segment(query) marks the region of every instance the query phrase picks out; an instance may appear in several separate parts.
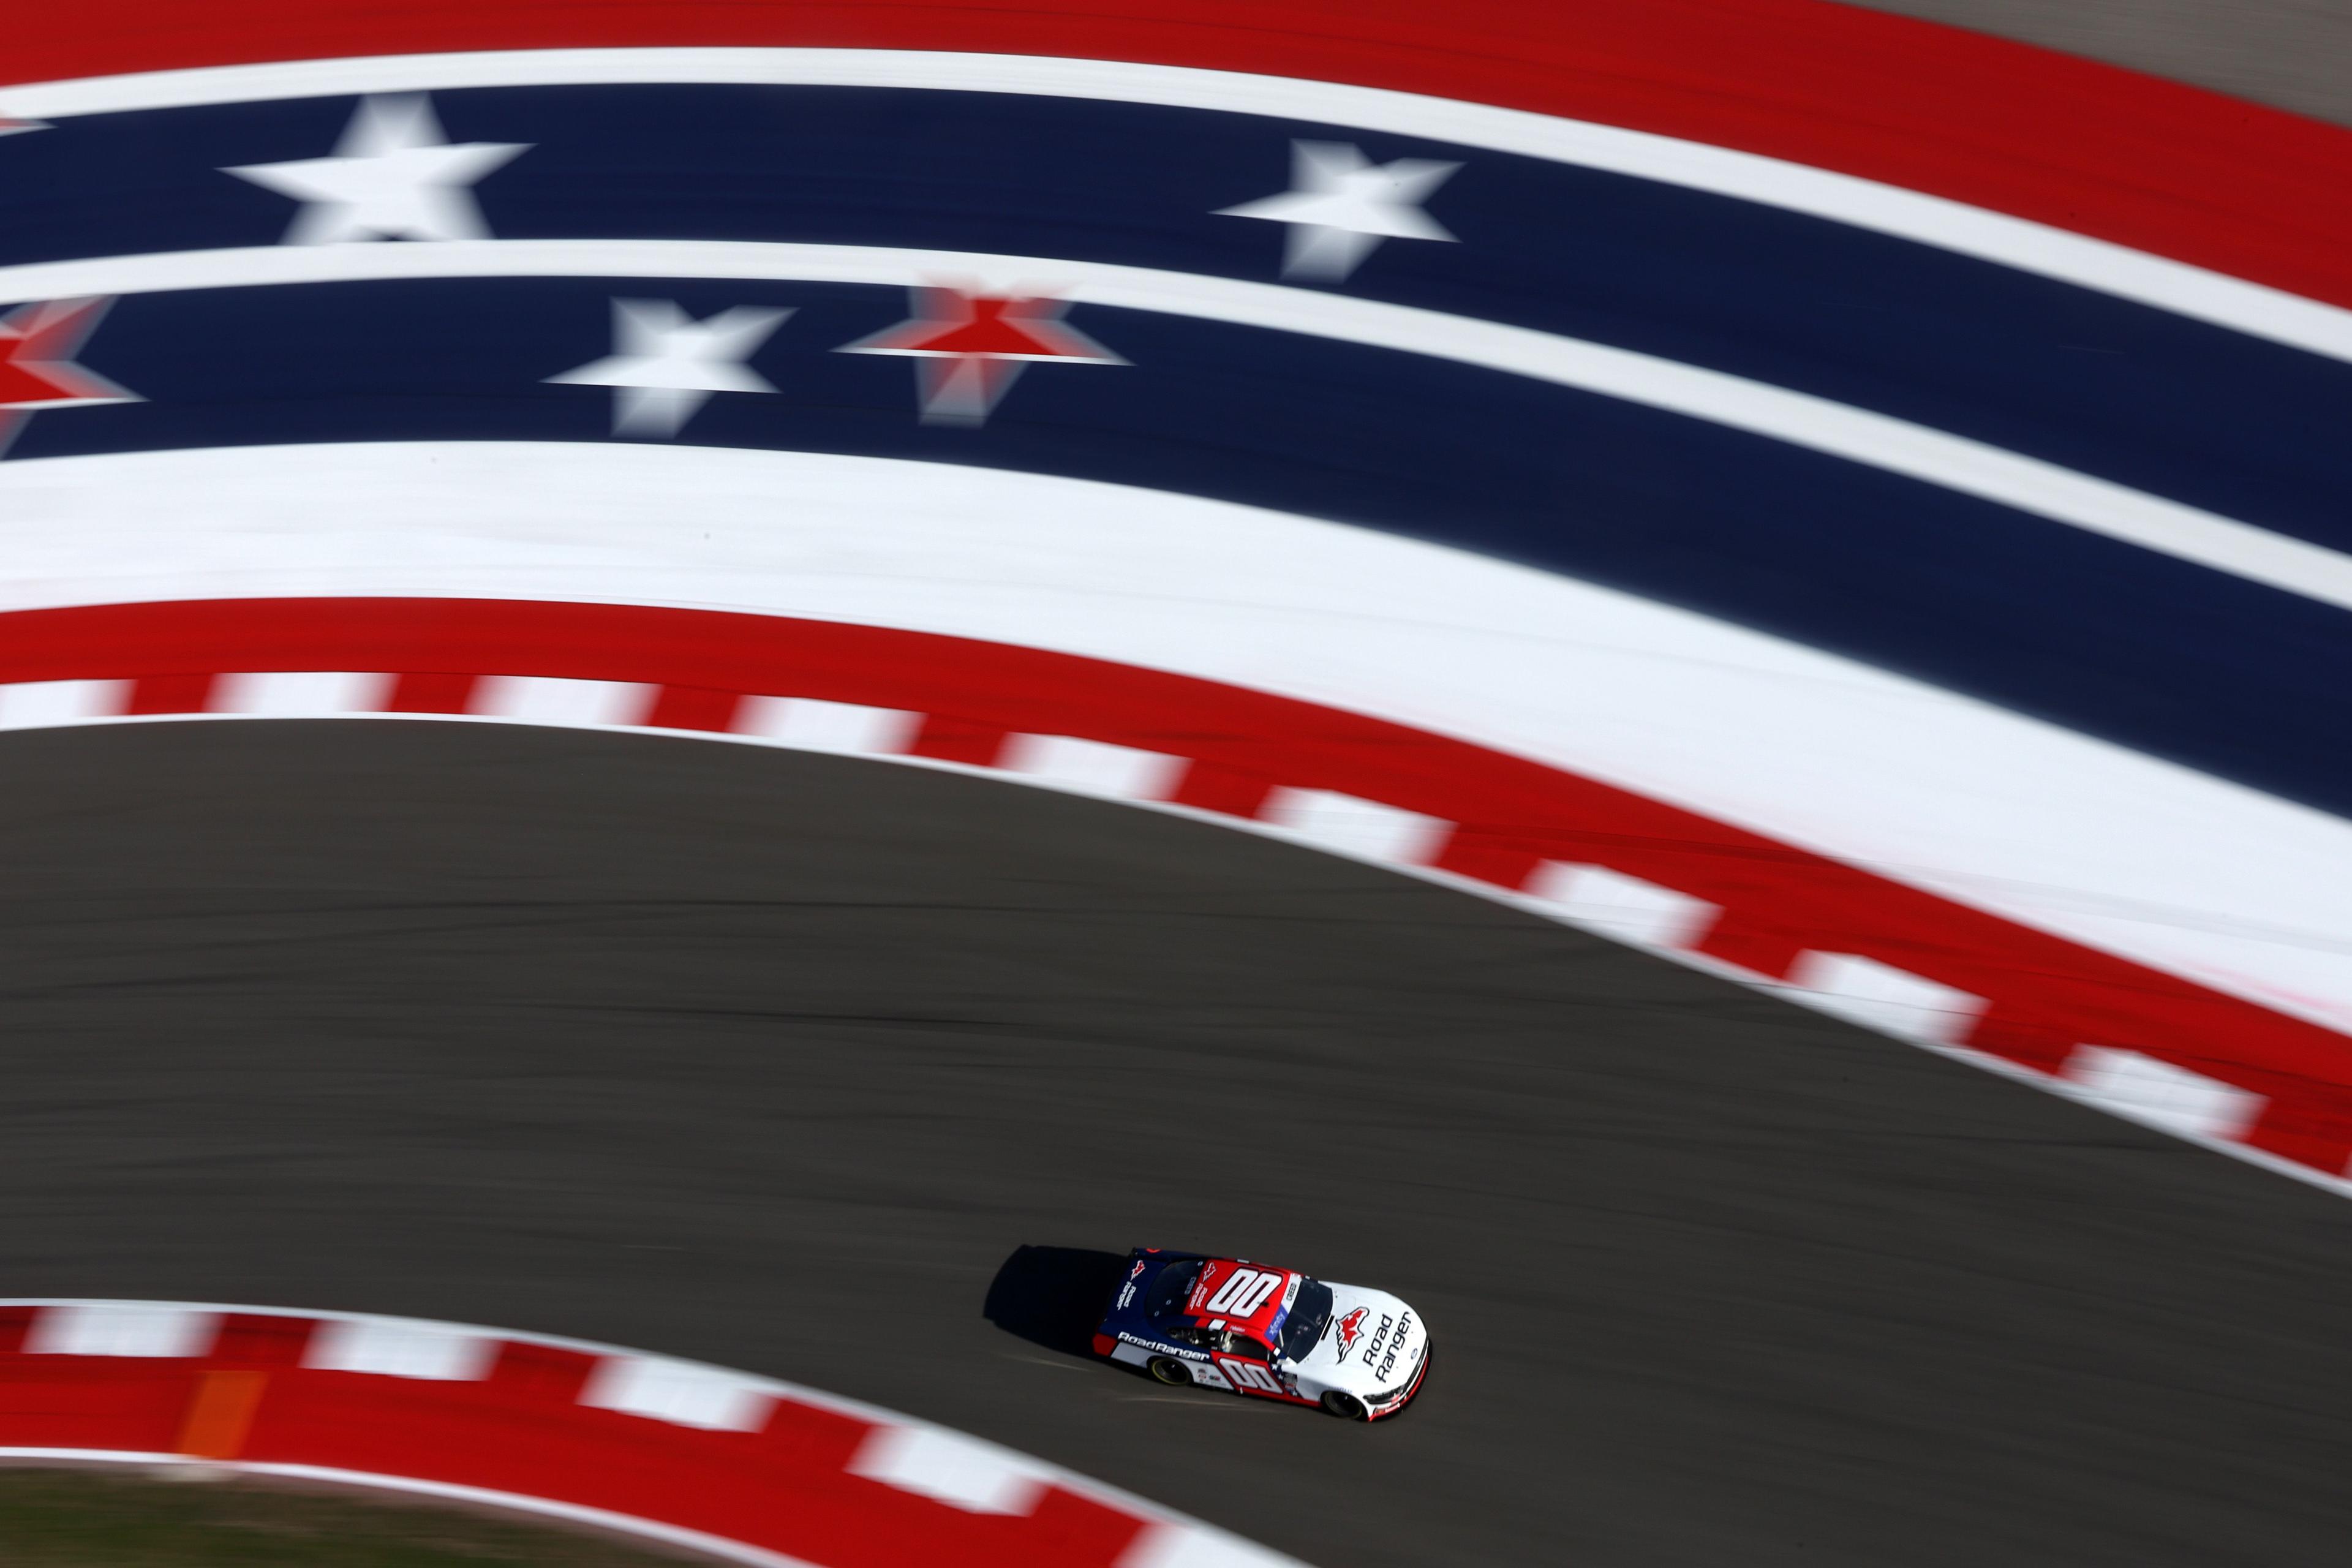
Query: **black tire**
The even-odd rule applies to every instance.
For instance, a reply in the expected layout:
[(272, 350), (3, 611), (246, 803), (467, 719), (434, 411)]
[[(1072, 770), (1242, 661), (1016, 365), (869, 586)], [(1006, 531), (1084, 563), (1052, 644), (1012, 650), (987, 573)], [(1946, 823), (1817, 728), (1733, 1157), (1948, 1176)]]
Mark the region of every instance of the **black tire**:
[(1155, 1357), (1148, 1364), (1148, 1370), (1158, 1382), (1172, 1386), (1189, 1386), (1193, 1381), (1188, 1367), (1182, 1362), (1168, 1357)]
[(1344, 1419), (1362, 1421), (1370, 1419), (1363, 1403), (1353, 1395), (1338, 1390), (1325, 1392), (1321, 1398), (1321, 1406), (1328, 1413)]

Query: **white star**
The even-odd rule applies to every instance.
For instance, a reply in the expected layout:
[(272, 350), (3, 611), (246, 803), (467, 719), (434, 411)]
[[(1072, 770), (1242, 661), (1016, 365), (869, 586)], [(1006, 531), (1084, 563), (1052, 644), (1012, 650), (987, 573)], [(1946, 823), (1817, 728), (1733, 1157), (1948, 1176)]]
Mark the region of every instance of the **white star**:
[(615, 387), (614, 434), (674, 436), (713, 392), (774, 393), (777, 388), (742, 363), (793, 312), (789, 309), (733, 308), (697, 323), (673, 300), (613, 300), (616, 353), (574, 370), (545, 379), (551, 383)]
[(1289, 225), (1282, 275), (1343, 280), (1383, 238), (1398, 237), (1451, 241), (1455, 238), (1418, 206), (1462, 165), (1454, 163), (1406, 158), (1383, 164), (1370, 163), (1354, 144), (1295, 140), (1291, 192), (1218, 210), (1216, 215), (1265, 219)]
[(425, 95), (364, 97), (332, 156), (222, 170), (305, 203), (285, 238), (288, 244), (317, 244), (383, 238), (440, 240), (483, 238), (489, 235), (469, 186), (533, 144), (446, 143)]

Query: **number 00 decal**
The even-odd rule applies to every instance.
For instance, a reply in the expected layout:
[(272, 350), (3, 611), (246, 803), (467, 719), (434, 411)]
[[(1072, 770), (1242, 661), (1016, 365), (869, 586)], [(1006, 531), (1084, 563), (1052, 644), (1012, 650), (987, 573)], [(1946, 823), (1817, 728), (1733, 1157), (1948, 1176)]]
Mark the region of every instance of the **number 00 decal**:
[(1230, 1358), (1219, 1358), (1218, 1364), (1239, 1390), (1250, 1390), (1266, 1393), (1282, 1393), (1282, 1385), (1269, 1367), (1254, 1362)]
[(1205, 1305), (1205, 1311), (1244, 1319), (1254, 1317), (1283, 1283), (1283, 1274), (1240, 1268), (1224, 1281)]

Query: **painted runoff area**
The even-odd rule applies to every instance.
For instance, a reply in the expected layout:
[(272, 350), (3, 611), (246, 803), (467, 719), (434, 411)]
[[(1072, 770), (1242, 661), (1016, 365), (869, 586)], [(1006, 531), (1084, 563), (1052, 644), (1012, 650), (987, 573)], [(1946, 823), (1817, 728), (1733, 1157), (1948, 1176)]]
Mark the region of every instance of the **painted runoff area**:
[(1013, 11), (895, 4), (810, 8), (669, 0), (559, 12), (504, 0), (458, 9), (411, 0), (322, 16), (282, 0), (226, 0), (197, 16), (136, 0), (117, 28), (93, 31), (65, 18), (28, 18), (10, 53), (20, 83), (0, 110), (25, 119), (263, 96), (526, 81), (699, 80), (869, 84), (1067, 95), (1266, 114), (1486, 145), (1716, 191), (1920, 240), (2339, 354), (2352, 297), (2344, 213), (2331, 196), (2352, 166), (2352, 140), (2332, 127), (2054, 54), (1808, 0), (1593, 0), (1568, 29), (1541, 0), (1471, 0), (1436, 14), (1403, 0), (1372, 0), (1335, 12), (1310, 3), (1202, 0), (1175, 22), (1150, 0), (1049, 0)]
[(2055, 227), (1825, 169), (1602, 124), (1347, 84), (1127, 62), (899, 50), (651, 48), (562, 49), (282, 62), (23, 85), (0, 93), (0, 110), (25, 120), (303, 97), (497, 87), (650, 83), (864, 87), (1066, 97), (1250, 114), (1442, 141), (1621, 174), (1783, 208), (1977, 257), (2341, 359), (2352, 360), (2352, 311)]
[(1017, 294), (1040, 291), (1076, 302), (1146, 310), (1329, 339), (1444, 360), (1617, 398), (1778, 440), (1969, 495), (2336, 606), (2352, 608), (2352, 556), (1950, 433), (1750, 379), (1571, 337), (1333, 293), (1195, 274), (1061, 258), (803, 243), (632, 239), (538, 239), (229, 248), (0, 266), (0, 299), (58, 300), (194, 289), (394, 279), (555, 277), (838, 282), (919, 287), (950, 278)]
[[(2352, 1033), (2352, 890), (2324, 868), (2352, 863), (2352, 826), (2338, 818), (1797, 645), (1551, 574), (1387, 535), (1185, 496), (1031, 474), (857, 457), (638, 445), (430, 443), (192, 450), (0, 464), (0, 610), (193, 598), (380, 595), (593, 601), (731, 610), (942, 634), (1175, 673), (1390, 721), (1604, 782), (2328, 1026)], [(20, 691), (0, 699), (0, 723), (37, 721), (41, 700)], [(696, 527), (675, 525), (680, 498), (691, 496)]]
[(0, 1300), (0, 1460), (202, 1468), (436, 1497), (572, 1521), (761, 1568), (887, 1568), (912, 1561), (1051, 1568), (1297, 1568), (1295, 1561), (1044, 1462), (942, 1427), (774, 1379), (584, 1342), (409, 1319), (189, 1303)]
[(2337, 1192), (2352, 1193), (2352, 1068), (2342, 1036), (1643, 796), (1454, 739), (1240, 688), (1038, 649), (843, 623), (636, 605), (461, 599), (331, 597), (169, 601), (20, 612), (0, 618), (0, 697), (21, 725), (284, 717), (373, 717), (633, 729), (881, 758), (1094, 795), (1287, 839), (1511, 903), (2040, 1086)]

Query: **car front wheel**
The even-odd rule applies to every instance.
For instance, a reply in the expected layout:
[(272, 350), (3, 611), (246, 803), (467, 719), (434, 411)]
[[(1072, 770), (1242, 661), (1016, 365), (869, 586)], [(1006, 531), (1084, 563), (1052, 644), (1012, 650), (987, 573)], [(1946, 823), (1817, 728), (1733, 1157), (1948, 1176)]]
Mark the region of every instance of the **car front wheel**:
[(1368, 1419), (1365, 1405), (1354, 1396), (1342, 1391), (1333, 1390), (1324, 1394), (1320, 1402), (1323, 1409), (1331, 1415), (1351, 1420)]
[(1193, 1381), (1188, 1368), (1182, 1362), (1168, 1357), (1157, 1357), (1149, 1362), (1149, 1372), (1158, 1382), (1173, 1386), (1188, 1385)]

